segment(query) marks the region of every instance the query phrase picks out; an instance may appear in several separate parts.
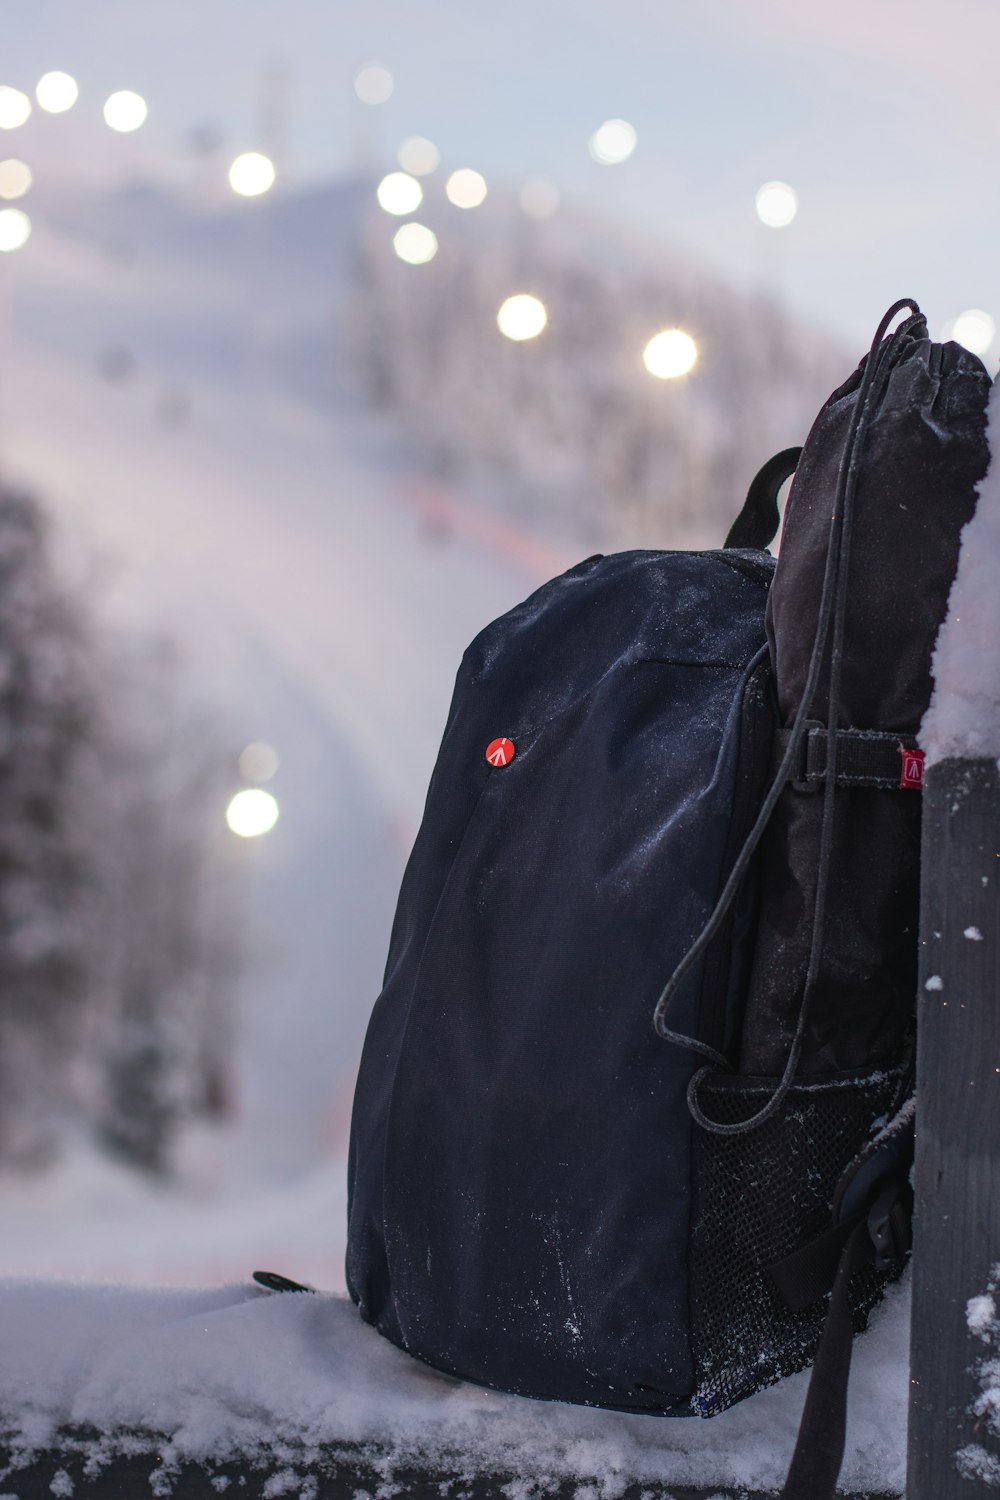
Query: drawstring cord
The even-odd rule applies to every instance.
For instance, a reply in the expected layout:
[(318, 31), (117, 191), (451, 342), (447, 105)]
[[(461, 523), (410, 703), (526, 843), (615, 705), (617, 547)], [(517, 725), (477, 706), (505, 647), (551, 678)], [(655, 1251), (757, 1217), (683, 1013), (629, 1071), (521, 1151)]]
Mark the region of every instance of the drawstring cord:
[[(787, 1097), (797, 1072), (822, 955), (826, 902), (832, 849), (837, 747), (836, 734), (829, 735), (810, 956), (796, 1027), (780, 1082), (766, 1104), (747, 1120), (729, 1124), (708, 1119), (701, 1107), (697, 1094), (704, 1077), (717, 1069), (732, 1073), (730, 1060), (710, 1045), (671, 1029), (666, 1023), (667, 1010), (679, 986), (717, 934), (734, 901), (757, 848), (798, 757), (832, 626), (827, 727), (837, 728), (854, 502), (864, 441), (907, 337), (925, 324), (917, 303), (903, 298), (886, 311), (876, 331), (862, 377), (837, 478), (815, 636), (803, 691), (780, 766), (708, 921), (667, 982), (656, 1003), (653, 1020), (658, 1035), (708, 1060), (691, 1078), (686, 1096), (694, 1122), (717, 1135), (745, 1134), (774, 1116)], [(892, 320), (906, 308), (912, 314), (886, 339)]]

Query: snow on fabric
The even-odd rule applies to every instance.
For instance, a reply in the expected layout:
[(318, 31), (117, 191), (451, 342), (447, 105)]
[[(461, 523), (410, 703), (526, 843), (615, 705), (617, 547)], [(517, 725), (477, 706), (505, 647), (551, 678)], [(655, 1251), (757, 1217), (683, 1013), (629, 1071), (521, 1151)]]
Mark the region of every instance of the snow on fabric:
[[(300, 1476), (341, 1444), (357, 1445), (389, 1476), (396, 1465), (430, 1466), (452, 1473), (507, 1473), (530, 1480), (532, 1493), (544, 1493), (547, 1483), (578, 1477), (592, 1496), (616, 1497), (628, 1481), (778, 1488), (792, 1451), (807, 1375), (793, 1377), (709, 1421), (662, 1419), (530, 1401), (467, 1386), (411, 1360), (364, 1325), (346, 1298), (325, 1294), (271, 1294), (248, 1285), (209, 1291), (151, 1290), (9, 1280), (0, 1282), (0, 1428), (17, 1461), (52, 1444), (61, 1429), (95, 1427), (104, 1435), (89, 1456), (97, 1464), (118, 1452), (155, 1451), (163, 1456), (159, 1479), (182, 1460), (284, 1465)], [(851, 1489), (903, 1492), (907, 1386), (907, 1292), (895, 1286), (856, 1347), (842, 1484)], [(0, 1488), (13, 1482), (17, 1471), (0, 1476)]]
[(946, 758), (1000, 758), (1000, 662), (993, 644), (1000, 639), (1000, 591), (997, 587), (1000, 552), (1000, 384), (994, 384), (988, 407), (988, 437), (991, 455), (989, 470), (979, 486), (976, 513), (963, 530), (957, 575), (951, 591), (946, 619), (938, 636), (933, 658), (934, 692), (919, 738), (929, 765)]

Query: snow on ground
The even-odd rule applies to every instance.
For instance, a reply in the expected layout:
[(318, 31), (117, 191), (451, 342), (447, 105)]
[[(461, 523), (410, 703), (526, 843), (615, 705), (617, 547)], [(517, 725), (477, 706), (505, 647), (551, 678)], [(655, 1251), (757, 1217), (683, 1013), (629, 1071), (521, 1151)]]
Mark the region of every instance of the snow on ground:
[(983, 643), (1000, 641), (1000, 591), (996, 583), (1000, 560), (1000, 385), (994, 384), (988, 406), (988, 436), (991, 454), (989, 470), (979, 486), (976, 512), (963, 530), (957, 575), (951, 591), (946, 619), (939, 634), (933, 658), (934, 694), (921, 728), (921, 742), (930, 764), (947, 758), (1000, 758), (1000, 660), (995, 649)]
[[(106, 1437), (91, 1459), (144, 1445), (170, 1462), (185, 1459), (277, 1463), (302, 1476), (333, 1446), (350, 1442), (391, 1468), (408, 1464), (467, 1474), (508, 1472), (544, 1487), (545, 1481), (577, 1477), (608, 1498), (619, 1494), (626, 1481), (779, 1488), (794, 1442), (807, 1376), (795, 1376), (712, 1419), (664, 1420), (533, 1401), (487, 1391), (435, 1373), (388, 1344), (364, 1324), (345, 1297), (271, 1293), (246, 1285), (202, 1291), (121, 1289), (9, 1281), (0, 1285), (0, 1407), (20, 1455), (50, 1443), (60, 1429), (73, 1424), (98, 1428)], [(897, 1286), (873, 1316), (871, 1331), (857, 1341), (842, 1486), (901, 1495), (904, 1482), (907, 1292)]]
[(346, 1163), (342, 1154), (267, 1178), (250, 1172), (239, 1130), (195, 1128), (182, 1141), (177, 1172), (171, 1181), (160, 1184), (116, 1163), (81, 1140), (45, 1173), (0, 1177), (0, 1195), (4, 1216), (2, 1273), (23, 1277), (68, 1277), (82, 1281), (199, 1286), (249, 1277), (254, 1269), (269, 1269), (332, 1291), (342, 1290), (346, 1227)]

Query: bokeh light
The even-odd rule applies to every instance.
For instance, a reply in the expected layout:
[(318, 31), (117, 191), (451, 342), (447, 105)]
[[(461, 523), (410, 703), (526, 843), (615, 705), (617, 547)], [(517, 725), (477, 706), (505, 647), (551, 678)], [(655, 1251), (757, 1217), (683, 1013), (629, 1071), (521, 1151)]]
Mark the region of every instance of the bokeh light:
[(677, 328), (663, 330), (650, 339), (642, 354), (643, 363), (649, 373), (660, 379), (671, 379), (685, 375), (694, 367), (698, 356), (697, 344), (689, 334)]
[(960, 314), (951, 325), (950, 337), (971, 352), (980, 355), (986, 353), (992, 344), (996, 335), (996, 324), (990, 314), (980, 309), (969, 309)]
[(76, 80), (68, 73), (56, 70), (45, 73), (39, 80), (35, 91), (37, 103), (44, 111), (54, 114), (62, 113), (70, 109), (78, 101), (79, 89)]
[(398, 229), (393, 239), (393, 247), (397, 256), (406, 263), (414, 265), (426, 264), (434, 258), (438, 250), (438, 240), (436, 234), (428, 227), (416, 222), (409, 222)]
[(405, 172), (417, 177), (432, 174), (440, 164), (440, 154), (433, 142), (424, 137), (412, 137), (403, 142), (398, 154), (399, 163)]
[(531, 177), (524, 182), (519, 192), (519, 200), (522, 211), (530, 218), (543, 219), (553, 216), (559, 206), (560, 196), (558, 188), (550, 181), (542, 177)]
[(504, 301), (497, 314), (497, 323), (500, 330), (507, 338), (516, 341), (523, 341), (531, 339), (539, 335), (547, 324), (547, 313), (544, 303), (538, 298), (530, 294), (523, 293), (511, 296)]
[(16, 158), (0, 159), (0, 198), (10, 200), (22, 197), (29, 191), (32, 183), (32, 173), (27, 164)]
[(380, 182), (377, 189), (377, 199), (384, 212), (398, 216), (408, 215), (416, 210), (423, 198), (423, 190), (419, 182), (408, 174), (400, 171), (387, 174)]
[(17, 128), (25, 123), (31, 113), (31, 102), (28, 96), (21, 91), (6, 85), (0, 85), (0, 129), (8, 130)]
[(123, 90), (110, 94), (103, 107), (103, 116), (106, 124), (113, 130), (119, 133), (129, 133), (140, 128), (147, 119), (148, 107), (141, 95), (129, 90)]
[(232, 832), (243, 838), (258, 837), (270, 831), (276, 824), (279, 814), (278, 803), (272, 794), (260, 788), (244, 788), (232, 797), (226, 809), (226, 822)]
[(6, 253), (18, 250), (25, 244), (31, 233), (31, 222), (29, 216), (19, 208), (0, 208), (0, 252)]
[(471, 209), (480, 206), (487, 196), (487, 187), (484, 177), (478, 172), (469, 168), (461, 168), (451, 173), (446, 184), (446, 195), (452, 204), (463, 209)]
[(256, 740), (248, 744), (240, 754), (238, 762), (240, 773), (249, 781), (259, 783), (271, 780), (278, 770), (280, 762), (277, 750), (268, 741)]
[(625, 120), (616, 118), (604, 122), (592, 136), (589, 143), (590, 154), (594, 160), (602, 164), (618, 164), (629, 158), (634, 152), (637, 142), (637, 134), (633, 126)]
[(755, 196), (755, 205), (758, 218), (768, 227), (777, 228), (787, 227), (795, 218), (798, 210), (797, 195), (792, 187), (782, 181), (770, 181), (760, 187)]
[(394, 81), (392, 75), (386, 67), (381, 64), (372, 62), (364, 65), (356, 72), (354, 79), (355, 94), (361, 102), (370, 105), (378, 105), (386, 102), (391, 96), (394, 90)]
[(229, 183), (233, 191), (242, 197), (255, 197), (267, 192), (274, 184), (276, 175), (274, 165), (270, 158), (260, 152), (246, 152), (238, 156), (230, 166), (228, 176)]

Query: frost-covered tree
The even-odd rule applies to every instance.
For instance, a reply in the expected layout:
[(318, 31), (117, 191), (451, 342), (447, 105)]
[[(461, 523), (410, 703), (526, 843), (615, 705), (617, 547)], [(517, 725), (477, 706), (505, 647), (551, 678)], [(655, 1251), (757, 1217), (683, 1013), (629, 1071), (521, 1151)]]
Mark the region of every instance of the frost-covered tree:
[(28, 1165), (51, 1154), (65, 1125), (82, 1123), (140, 1167), (163, 1171), (179, 1122), (195, 1114), (218, 1114), (226, 1105), (234, 995), (239, 972), (239, 883), (222, 817), (230, 787), (231, 761), (215, 718), (196, 714), (187, 699), (174, 649), (163, 641), (142, 647), (109, 637), (53, 567), (45, 516), (33, 498), (0, 488), (0, 1163)]
[(229, 787), (229, 763), (215, 723), (184, 704), (176, 651), (163, 640), (119, 662), (104, 731), (104, 760), (109, 772), (102, 798), (101, 900), (95, 933), (94, 966), (103, 1000), (94, 1107), (104, 1141), (136, 1164), (154, 1172), (166, 1169), (176, 1127), (185, 1117), (222, 1114), (228, 1102), (233, 998), (239, 971), (237, 876), (222, 818)]
[[(536, 233), (501, 207), (478, 230), (442, 221), (439, 253), (429, 265), (403, 264), (392, 251), (392, 230), (383, 216), (365, 221), (359, 237), (348, 317), (359, 389), (399, 421), (424, 466), (440, 479), (470, 479), (499, 503), (541, 513), (549, 524), (604, 546), (645, 545), (696, 546), (720, 544), (756, 470), (775, 450), (802, 440), (816, 410), (838, 377), (840, 361), (829, 343), (797, 326), (768, 300), (734, 292), (703, 271), (587, 224), (555, 223)], [(642, 365), (642, 350), (654, 333), (673, 326), (688, 331), (698, 344), (699, 360), (690, 377), (655, 380)], [(506, 296), (528, 290), (545, 302), (549, 321), (542, 336), (519, 344), (500, 336), (495, 315)]]
[(85, 636), (80, 615), (55, 581), (49, 559), (45, 522), (37, 505), (26, 495), (0, 489), (0, 1156), (26, 1158), (44, 1148), (52, 1121), (65, 1105), (69, 1084), (68, 1068), (82, 1024), (88, 981), (86, 931), (92, 872), (81, 831), (74, 822), (81, 757), (93, 727), (94, 705)]

